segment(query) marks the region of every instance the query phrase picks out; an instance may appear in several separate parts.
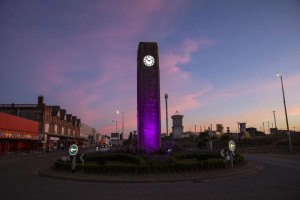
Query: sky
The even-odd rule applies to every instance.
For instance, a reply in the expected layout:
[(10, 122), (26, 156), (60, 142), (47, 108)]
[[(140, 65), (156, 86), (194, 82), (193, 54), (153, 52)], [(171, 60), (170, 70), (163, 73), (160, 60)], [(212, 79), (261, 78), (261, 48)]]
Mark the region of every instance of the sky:
[(290, 129), (300, 131), (300, 0), (294, 0), (159, 0), (50, 0), (0, 0), (0, 104), (11, 103), (37, 103), (38, 95), (43, 95), (46, 105), (59, 105), (69, 113), (78, 116), (83, 123), (95, 128), (102, 134), (109, 134), (115, 130), (115, 124), (112, 120), (118, 121), (118, 129), (121, 130), (122, 115), (115, 112), (118, 110), (124, 113), (124, 123), (125, 135), (136, 129), (137, 63), (137, 49), (140, 41), (158, 42), (160, 64), (161, 120), (161, 131), (166, 133), (166, 113), (164, 94), (168, 93), (169, 132), (171, 132), (172, 122), (171, 117), (178, 110), (183, 116), (183, 125), (185, 131), (198, 131), (212, 125), (214, 130), (217, 124), (222, 124), (233, 132), (237, 131), (239, 122), (246, 122), (248, 127), (256, 127), (259, 131), (274, 126), (274, 110), (278, 129), (286, 129), (284, 109), (280, 78), (276, 76), (277, 71), (282, 74)]

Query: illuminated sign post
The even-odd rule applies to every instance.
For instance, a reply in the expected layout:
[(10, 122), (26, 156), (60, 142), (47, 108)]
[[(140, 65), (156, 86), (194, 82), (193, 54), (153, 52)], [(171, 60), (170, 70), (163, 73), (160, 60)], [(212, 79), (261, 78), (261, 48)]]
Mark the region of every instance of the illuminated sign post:
[(73, 173), (75, 172), (76, 164), (76, 155), (78, 152), (78, 146), (76, 144), (72, 144), (69, 148), (69, 153), (72, 157), (73, 156), (71, 167), (71, 172)]
[(234, 155), (233, 151), (234, 152), (236, 148), (235, 142), (232, 140), (230, 140), (228, 145), (230, 152), (230, 156), (231, 168), (233, 168), (233, 153)]
[(78, 152), (78, 146), (76, 144), (72, 144), (69, 148), (69, 153), (71, 156), (75, 156)]
[(234, 152), (236, 148), (235, 142), (232, 140), (230, 140), (229, 143), (229, 150), (232, 152)]

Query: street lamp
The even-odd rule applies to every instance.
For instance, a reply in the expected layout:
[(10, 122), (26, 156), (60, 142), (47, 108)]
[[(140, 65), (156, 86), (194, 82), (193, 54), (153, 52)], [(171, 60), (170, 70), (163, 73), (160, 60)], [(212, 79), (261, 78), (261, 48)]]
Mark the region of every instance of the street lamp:
[(117, 121), (113, 120), (111, 121), (116, 123), (116, 134), (118, 132), (117, 129)]
[(169, 94), (165, 93), (165, 97), (166, 109), (166, 136), (168, 136), (168, 104), (167, 103), (168, 95)]
[(281, 74), (277, 73), (277, 76), (279, 76), (281, 80), (281, 84), (283, 97), (283, 100), (285, 112), (286, 121), (287, 131), (289, 143), (289, 151), (292, 152), (292, 147), (290, 135), (289, 128), (288, 119), (286, 106), (285, 97), (283, 83), (283, 79)]
[(275, 126), (276, 132), (277, 134), (277, 130), (276, 119), (275, 112), (277, 111), (273, 111), (274, 119)]
[[(122, 114), (122, 132), (124, 135), (124, 112), (121, 112)], [(120, 112), (118, 109), (117, 114), (120, 114)]]

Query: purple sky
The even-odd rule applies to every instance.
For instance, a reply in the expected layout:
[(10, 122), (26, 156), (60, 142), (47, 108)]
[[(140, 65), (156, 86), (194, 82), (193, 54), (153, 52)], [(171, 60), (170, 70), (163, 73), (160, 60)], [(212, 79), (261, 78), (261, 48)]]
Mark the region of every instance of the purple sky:
[[(117, 109), (124, 112), (126, 134), (136, 128), (136, 65), (138, 42), (143, 41), (158, 41), (160, 57), (161, 87), (161, 104), (162, 132), (165, 132), (165, 106), (164, 93), (169, 93), (169, 117), (177, 111), (184, 115), (183, 122), (186, 131), (202, 128), (220, 123), (236, 132), (238, 122), (247, 122), (247, 127), (262, 128), (264, 122), (267, 130), (267, 121), (273, 123), (273, 110), (276, 110), (277, 126), (282, 129), (286, 128), (280, 80), (275, 73), (280, 72), (283, 76), (290, 128), (300, 131), (300, 1), (294, 0), (239, 0), (214, 0), (210, 1), (192, 0), (84, 0), (26, 0), (1, 0), (0, 5), (0, 95), (0, 103), (37, 103), (37, 95), (43, 95), (47, 105), (59, 105), (69, 113), (78, 116), (85, 123), (98, 129), (100, 133), (107, 134), (115, 130), (113, 120), (117, 120), (121, 131), (121, 115), (116, 114)], [(170, 132), (172, 123), (170, 118), (169, 123)]]

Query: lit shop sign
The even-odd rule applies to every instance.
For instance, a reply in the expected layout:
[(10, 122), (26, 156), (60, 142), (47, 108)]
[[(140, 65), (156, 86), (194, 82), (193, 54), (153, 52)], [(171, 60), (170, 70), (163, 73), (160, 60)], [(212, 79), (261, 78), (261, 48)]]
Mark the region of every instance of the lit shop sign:
[(59, 138), (57, 137), (50, 137), (50, 140), (55, 141), (59, 141)]
[(23, 139), (34, 140), (38, 140), (39, 138), (39, 136), (37, 134), (26, 132), (14, 130), (0, 129), (0, 138), (9, 139)]

